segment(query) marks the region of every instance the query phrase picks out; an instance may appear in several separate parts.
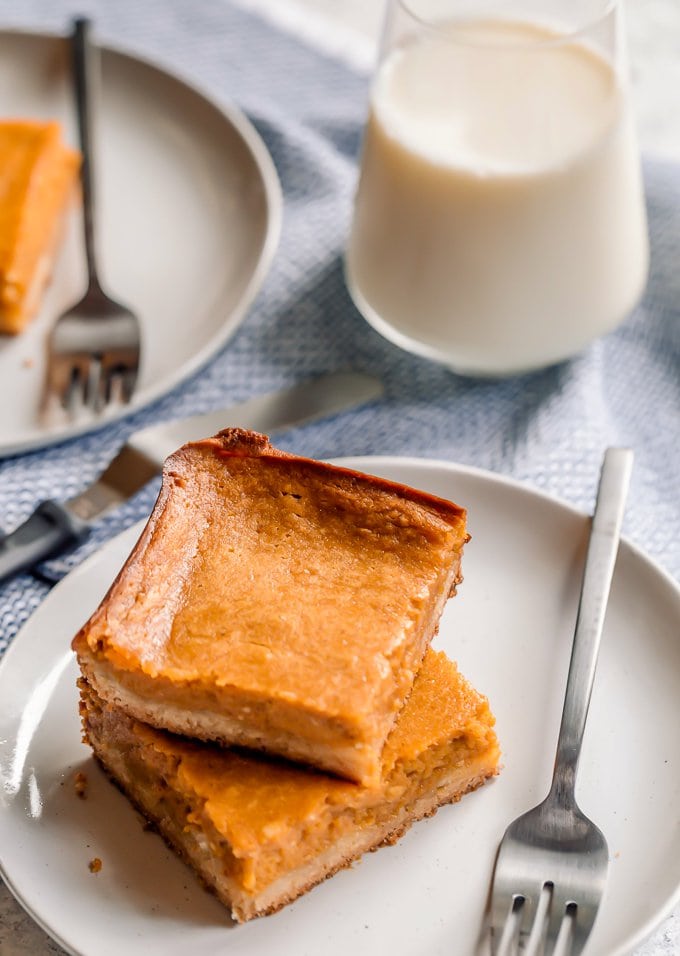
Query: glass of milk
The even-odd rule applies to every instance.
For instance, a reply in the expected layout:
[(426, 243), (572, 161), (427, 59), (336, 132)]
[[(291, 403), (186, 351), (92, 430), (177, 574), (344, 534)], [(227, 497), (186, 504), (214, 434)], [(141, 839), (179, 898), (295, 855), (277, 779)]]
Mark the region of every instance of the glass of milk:
[(566, 359), (621, 322), (635, 305), (645, 286), (648, 268), (648, 242), (639, 157), (627, 85), (619, 1), (608, 0), (390, 0), (379, 63), (372, 87), (352, 229), (346, 257), (346, 281), (357, 307), (376, 330), (401, 347), (468, 375), (499, 376), (521, 373)]

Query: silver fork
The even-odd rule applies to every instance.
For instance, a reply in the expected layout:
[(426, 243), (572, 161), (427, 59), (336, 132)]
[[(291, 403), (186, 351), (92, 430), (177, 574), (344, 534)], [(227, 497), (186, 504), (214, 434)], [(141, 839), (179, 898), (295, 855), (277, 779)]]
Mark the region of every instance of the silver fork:
[(58, 318), (49, 338), (45, 406), (47, 412), (55, 400), (72, 414), (84, 408), (96, 413), (102, 412), (108, 405), (129, 402), (136, 384), (140, 357), (140, 331), (138, 319), (131, 310), (108, 297), (104, 292), (99, 281), (95, 255), (94, 224), (94, 197), (92, 177), (91, 114), (90, 92), (94, 78), (92, 60), (95, 53), (89, 41), (89, 21), (83, 17), (74, 20), (71, 40), (75, 99), (82, 156), (81, 177), (83, 208), (84, 239), (88, 279), (87, 291), (81, 300)]
[(580, 811), (575, 799), (575, 781), (609, 592), (614, 568), (633, 458), (632, 450), (610, 447), (604, 457), (586, 559), (552, 783), (549, 794), (542, 803), (510, 823), (501, 842), (496, 860), (490, 904), (491, 944), (493, 956), (503, 956), (515, 952), (557, 953), (581, 953), (591, 932), (604, 891), (608, 868), (608, 847), (602, 832)]

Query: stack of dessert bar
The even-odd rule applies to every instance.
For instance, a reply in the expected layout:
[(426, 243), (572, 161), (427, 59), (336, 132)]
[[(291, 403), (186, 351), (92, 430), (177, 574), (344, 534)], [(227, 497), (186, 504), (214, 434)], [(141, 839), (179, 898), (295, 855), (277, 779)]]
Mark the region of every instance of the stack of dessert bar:
[(81, 669), (81, 712), (86, 738), (103, 768), (240, 922), (277, 910), (366, 851), (394, 841), (415, 821), (472, 790), (496, 773), (499, 753), (488, 702), (469, 685), (445, 655), (429, 648), (445, 603), (459, 581), (462, 548), (467, 539), (464, 511), (454, 504), (401, 485), (275, 450), (262, 435), (231, 428), (210, 439), (185, 446), (167, 460), (160, 495), (142, 536), (97, 611), (73, 641)]

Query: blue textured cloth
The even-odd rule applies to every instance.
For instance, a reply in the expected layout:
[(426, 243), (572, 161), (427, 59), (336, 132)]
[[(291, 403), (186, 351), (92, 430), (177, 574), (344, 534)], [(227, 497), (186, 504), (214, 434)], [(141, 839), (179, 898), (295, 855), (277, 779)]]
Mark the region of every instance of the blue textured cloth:
[[(675, 576), (680, 575), (679, 522), (680, 323), (680, 169), (648, 162), (645, 169), (652, 244), (652, 272), (644, 302), (616, 332), (602, 339), (573, 361), (538, 373), (499, 382), (468, 380), (398, 350), (371, 330), (353, 307), (343, 282), (341, 257), (348, 230), (359, 142), (366, 105), (366, 78), (277, 32), (253, 16), (226, 3), (173, 0), (117, 0), (114, 4), (23, 1), (22, 5), (0, 0), (0, 16), (8, 23), (61, 30), (71, 12), (92, 13), (101, 38), (176, 68), (222, 99), (236, 102), (253, 120), (271, 152), (283, 185), (285, 208), (282, 242), (266, 284), (238, 333), (204, 370), (153, 406), (90, 436), (0, 462), (0, 522), (8, 530), (24, 519), (41, 499), (71, 497), (96, 477), (132, 430), (161, 419), (195, 413), (287, 385), (324, 371), (350, 367), (376, 373), (385, 380), (386, 398), (368, 407), (285, 433), (279, 443), (290, 450), (320, 457), (359, 454), (415, 455), (472, 464), (518, 478), (587, 510), (591, 507), (602, 452), (607, 444), (632, 445), (637, 455), (625, 531)], [(89, 541), (71, 556), (46, 563), (39, 578), (27, 573), (0, 587), (0, 654), (55, 580), (116, 533), (150, 511), (158, 486), (152, 484), (116, 513), (100, 521)]]

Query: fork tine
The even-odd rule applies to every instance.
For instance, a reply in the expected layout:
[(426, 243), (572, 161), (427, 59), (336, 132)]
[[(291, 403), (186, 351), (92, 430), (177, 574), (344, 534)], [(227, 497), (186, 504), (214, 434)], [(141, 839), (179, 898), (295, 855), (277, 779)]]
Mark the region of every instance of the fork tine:
[(574, 952), (579, 953), (585, 946), (585, 944), (592, 930), (598, 911), (598, 906), (578, 905), (572, 923), (572, 935)]
[(98, 385), (98, 392), (96, 400), (96, 412), (102, 412), (106, 407), (110, 400), (109, 394), (110, 392), (110, 386), (109, 377), (105, 369), (102, 364)]
[(52, 362), (48, 367), (47, 379), (42, 401), (43, 410), (45, 414), (49, 414), (58, 409), (63, 409), (64, 405), (63, 397), (67, 386), (65, 379), (65, 371), (60, 362)]
[(491, 906), (490, 936), (491, 952), (492, 956), (501, 956), (502, 951), (501, 947), (504, 943), (503, 948), (507, 948), (506, 930), (510, 923), (515, 904), (515, 895), (511, 893), (505, 893), (494, 887)]
[(519, 930), (517, 938), (519, 951), (533, 955), (542, 951), (549, 909), (552, 897), (553, 887), (551, 882), (546, 881), (535, 896), (526, 898), (520, 914)]
[(109, 367), (106, 371), (106, 403), (109, 405), (119, 405), (124, 403), (123, 390), (123, 382), (118, 367)]
[(123, 370), (121, 375), (122, 381), (122, 390), (123, 400), (126, 404), (130, 402), (135, 388), (138, 372), (137, 367)]
[[(565, 918), (569, 901), (566, 897), (558, 893), (553, 887), (553, 894), (550, 906), (545, 937), (545, 941), (544, 956), (552, 956), (556, 951), (556, 947)], [(571, 952), (573, 944), (573, 934), (569, 946), (561, 951), (567, 956)]]
[(87, 377), (84, 383), (84, 404), (95, 411), (99, 411), (100, 407), (102, 372), (102, 364), (99, 356), (92, 356), (87, 369)]
[(105, 396), (105, 406), (119, 406), (127, 403), (124, 394), (124, 385), (120, 367), (116, 365), (109, 364), (104, 366), (105, 387), (103, 393)]
[(540, 894), (528, 894), (524, 897), (524, 901), (519, 912), (519, 922), (517, 934), (517, 944), (520, 952), (525, 950), (529, 941), (536, 916)]
[[(539, 950), (547, 908), (547, 904), (543, 902), (543, 890), (538, 894), (528, 894), (516, 895), (512, 902), (512, 906), (507, 915), (501, 932), (496, 932), (496, 951), (499, 956), (507, 956), (512, 953), (526, 953), (534, 956)], [(492, 953), (494, 945), (492, 941)]]
[(109, 364), (104, 363), (103, 374), (105, 381), (103, 392), (106, 398), (106, 404), (128, 404), (132, 398), (137, 378), (137, 369), (133, 367), (126, 367), (118, 362)]
[(539, 883), (531, 892), (513, 893), (501, 890), (493, 894), (490, 934), (492, 956), (502, 956), (507, 952), (516, 950), (525, 951), (529, 942), (534, 942), (532, 934), (543, 890)]
[(62, 406), (73, 418), (85, 404), (85, 383), (87, 379), (87, 367), (80, 364), (73, 364), (70, 370), (70, 373), (65, 381), (63, 390), (60, 397)]

